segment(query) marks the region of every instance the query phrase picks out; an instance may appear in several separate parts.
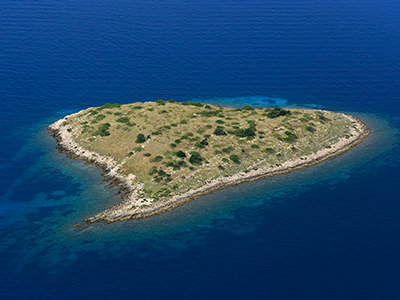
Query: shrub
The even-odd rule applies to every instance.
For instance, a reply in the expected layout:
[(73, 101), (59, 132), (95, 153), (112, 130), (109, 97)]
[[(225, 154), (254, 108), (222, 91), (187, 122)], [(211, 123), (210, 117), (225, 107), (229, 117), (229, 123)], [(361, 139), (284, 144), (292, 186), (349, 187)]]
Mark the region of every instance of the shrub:
[(217, 122), (215, 123), (220, 124), (224, 124), (225, 122), (223, 120), (219, 119), (215, 121)]
[(256, 127), (256, 124), (254, 120), (247, 120), (247, 124), (248, 123), (250, 127)]
[(81, 132), (82, 134), (89, 133), (91, 130), (93, 128), (88, 125), (84, 125), (82, 131)]
[(172, 167), (174, 170), (178, 170), (182, 167), (187, 166), (185, 161), (181, 160), (179, 161), (169, 161), (164, 163), (164, 165), (168, 167)]
[(306, 128), (305, 129), (310, 132), (312, 132), (312, 133), (316, 131), (312, 126), (306, 126)]
[(201, 140), (202, 141), (196, 143), (195, 146), (199, 148), (203, 148), (209, 144), (207, 140), (208, 139), (205, 139)]
[(249, 105), (246, 105), (242, 107), (242, 110), (248, 110), (246, 111), (254, 110), (254, 108), (253, 107)]
[(165, 105), (165, 100), (159, 99), (155, 101), (158, 105)]
[(138, 146), (137, 146), (132, 149), (136, 152), (141, 152), (142, 151), (142, 147)]
[(178, 146), (174, 143), (170, 143), (170, 147), (172, 148), (176, 148)]
[(226, 148), (224, 148), (221, 150), (225, 153), (229, 153), (234, 150), (234, 148), (230, 146)]
[(162, 156), (158, 155), (156, 156), (149, 161), (153, 162), (159, 162), (164, 158)]
[(196, 102), (192, 102), (188, 101), (186, 102), (182, 102), (182, 105), (190, 105), (198, 107), (202, 107), (205, 105), (202, 103)]
[(130, 121), (128, 117), (121, 117), (117, 119), (116, 122), (125, 123), (129, 123)]
[(227, 134), (224, 129), (225, 128), (221, 126), (217, 126), (214, 131), (214, 135), (221, 136), (227, 135)]
[(236, 155), (231, 155), (230, 158), (234, 163), (239, 164), (240, 164), (240, 161), (238, 156)]
[(181, 150), (180, 150), (176, 152), (176, 156), (181, 158), (185, 158), (186, 156), (185, 152), (184, 152)]
[(99, 121), (103, 120), (106, 116), (102, 114), (101, 114), (99, 115), (98, 115), (93, 119), (91, 123), (97, 123)]
[(144, 134), (141, 133), (137, 135), (136, 143), (142, 143), (146, 141), (146, 139), (144, 135)]
[(179, 138), (181, 139), (185, 139), (192, 140), (188, 137), (195, 135), (193, 133), (189, 132), (188, 132), (184, 134)]
[(111, 126), (109, 123), (104, 123), (99, 126), (98, 130), (96, 130), (93, 134), (93, 135), (108, 136), (110, 135), (110, 132), (108, 131)]
[(152, 132), (151, 134), (154, 135), (161, 135), (162, 134), (162, 130), (160, 128), (158, 129), (157, 130)]
[(258, 149), (260, 147), (256, 144), (252, 144), (251, 147), (252, 148), (254, 149)]
[(276, 107), (272, 109), (266, 109), (267, 115), (267, 117), (272, 118), (276, 118), (282, 116), (289, 115), (292, 113), (288, 110), (286, 110), (279, 107)]
[(153, 175), (153, 174), (157, 173), (157, 167), (156, 166), (152, 166), (152, 167), (149, 172), (149, 175)]
[(151, 155), (151, 153), (144, 153), (143, 155), (146, 157), (150, 157)]
[(219, 116), (219, 111), (213, 110), (203, 110), (205, 111), (201, 111), (197, 113), (202, 116), (207, 117)]
[(228, 159), (224, 157), (223, 159), (222, 157), (222, 161), (226, 163), (230, 161)]
[[(159, 182), (164, 179), (166, 182), (167, 180), (167, 182), (172, 180), (171, 177), (171, 175), (166, 173), (166, 172), (161, 169), (159, 170), (158, 170), (157, 174), (154, 178), (155, 181), (158, 182)], [(160, 192), (157, 192), (158, 196), (163, 196), (158, 194)], [(163, 190), (169, 190), (165, 188), (164, 188)]]
[(266, 149), (265, 147), (263, 151), (267, 153), (271, 154), (275, 152), (276, 151), (272, 148), (267, 147)]
[(128, 117), (121, 117), (119, 118), (115, 121), (122, 123), (123, 123), (131, 127), (132, 127), (137, 124), (134, 123), (132, 121), (131, 123)]
[(200, 165), (204, 159), (205, 158), (201, 157), (200, 153), (196, 152), (197, 151), (193, 151), (190, 153), (191, 155), (189, 159), (189, 162), (192, 164), (196, 165)]
[(256, 135), (256, 131), (255, 127), (251, 126), (250, 127), (243, 129), (237, 129), (234, 131), (233, 132), (236, 136), (241, 137), (254, 137)]
[(296, 135), (293, 133), (289, 131), (286, 131), (285, 133), (286, 135), (287, 136), (283, 138), (283, 140), (290, 143), (294, 142), (298, 139), (297, 135)]
[(255, 127), (248, 127), (250, 128), (246, 128), (243, 132), (244, 136), (249, 137), (254, 137), (255, 135), (255, 131), (256, 131)]
[(120, 108), (121, 106), (120, 104), (116, 103), (113, 104), (107, 103), (98, 108), (100, 110), (105, 109)]

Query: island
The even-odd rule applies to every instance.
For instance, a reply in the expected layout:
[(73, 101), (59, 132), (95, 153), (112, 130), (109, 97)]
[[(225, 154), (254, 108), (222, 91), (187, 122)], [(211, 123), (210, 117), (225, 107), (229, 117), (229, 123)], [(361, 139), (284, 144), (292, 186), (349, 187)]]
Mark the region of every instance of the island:
[(138, 102), (130, 104), (108, 104), (98, 107), (91, 107), (63, 118), (50, 125), (47, 130), (56, 138), (59, 150), (73, 158), (83, 160), (101, 167), (104, 171), (104, 178), (118, 185), (122, 199), (115, 205), (84, 220), (87, 224), (99, 221), (111, 222), (137, 218), (142, 218), (161, 213), (178, 206), (185, 202), (225, 186), (292, 171), (305, 166), (309, 166), (335, 156), (358, 144), (369, 132), (368, 126), (361, 120), (348, 114), (314, 109), (290, 108), (257, 108), (247, 105), (240, 108), (231, 108), (196, 102), (177, 102), (173, 100), (159, 100), (148, 102)]

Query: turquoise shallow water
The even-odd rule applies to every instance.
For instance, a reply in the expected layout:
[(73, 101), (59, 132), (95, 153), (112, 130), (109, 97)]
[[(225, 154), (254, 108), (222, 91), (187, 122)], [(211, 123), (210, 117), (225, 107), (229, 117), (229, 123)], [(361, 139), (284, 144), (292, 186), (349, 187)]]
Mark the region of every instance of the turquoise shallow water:
[[(256, 299), (399, 299), (400, 236), (398, 232), (400, 207), (398, 196), (400, 162), (399, 141), (400, 116), (399, 5), (397, 1), (291, 1), (201, 1), (58, 1), (4, 1), (0, 5), (0, 104), (0, 144), (0, 299)], [(55, 150), (56, 143), (46, 132), (46, 126), (66, 114), (105, 103), (154, 100), (158, 98), (207, 102), (231, 106), (268, 106), (281, 105), (320, 108), (353, 113), (370, 123), (373, 132), (364, 143), (337, 158), (288, 174), (229, 187), (188, 203), (170, 212), (143, 220), (75, 227), (83, 219), (119, 201), (116, 191), (101, 180), (101, 172), (95, 167), (66, 157)]]

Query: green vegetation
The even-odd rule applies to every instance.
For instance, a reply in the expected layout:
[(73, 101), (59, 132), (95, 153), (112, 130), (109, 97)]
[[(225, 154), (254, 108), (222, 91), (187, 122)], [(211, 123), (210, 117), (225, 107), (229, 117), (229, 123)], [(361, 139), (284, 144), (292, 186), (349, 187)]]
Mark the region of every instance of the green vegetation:
[(184, 152), (180, 150), (176, 152), (176, 156), (181, 158), (185, 158), (186, 156), (185, 152)]
[(267, 153), (271, 154), (275, 152), (276, 151), (272, 148), (267, 147), (266, 149), (265, 147), (263, 151), (266, 153)]
[(315, 132), (315, 129), (311, 126), (306, 126), (305, 129), (310, 132)]
[(99, 114), (90, 122), (93, 124), (98, 122), (106, 118), (106, 116), (101, 114)]
[(192, 164), (196, 165), (200, 165), (203, 161), (204, 160), (202, 156), (201, 156), (199, 152), (193, 151), (192, 150), (191, 155), (189, 161)]
[(255, 136), (256, 135), (256, 131), (255, 127), (247, 127), (249, 128), (242, 129), (240, 128), (233, 131), (233, 134), (239, 137), (248, 137), (250, 138)]
[(127, 117), (121, 117), (117, 119), (116, 118), (116, 122), (123, 123), (131, 127), (132, 127), (136, 124), (135, 123), (131, 123), (129, 118)]
[(214, 135), (221, 136), (227, 135), (227, 134), (224, 129), (225, 128), (221, 126), (217, 126), (214, 131), (214, 133), (213, 131)]
[(159, 155), (156, 156), (149, 161), (153, 162), (160, 162), (163, 158), (163, 156)]
[(266, 116), (270, 118), (276, 118), (282, 116), (289, 115), (291, 112), (288, 110), (283, 109), (279, 107), (276, 107), (272, 109), (266, 109)]
[(117, 103), (112, 104), (108, 103), (105, 104), (98, 108), (98, 110), (108, 109), (119, 108), (121, 107), (121, 105)]
[(106, 104), (98, 108), (90, 108), (68, 119), (65, 124), (75, 140), (87, 150), (112, 157), (120, 164), (121, 172), (126, 175), (133, 174), (136, 182), (143, 185), (145, 198), (160, 201), (165, 197), (182, 193), (194, 188), (198, 188), (206, 182), (222, 177), (230, 176), (258, 168), (280, 165), (286, 161), (306, 156), (325, 148), (334, 143), (341, 137), (350, 136), (351, 122), (342, 115), (331, 112), (307, 109), (261, 108), (246, 106), (239, 109), (227, 108), (194, 102), (188, 103), (160, 100), (153, 102), (135, 103), (126, 105), (114, 104)]
[(108, 136), (110, 135), (109, 128), (112, 126), (108, 123), (105, 123), (101, 124), (98, 128), (93, 134), (95, 136), (99, 135), (100, 136)]
[(254, 108), (253, 107), (249, 105), (246, 105), (242, 107), (242, 110), (246, 111), (247, 109), (247, 111), (254, 110)]
[(140, 133), (137, 135), (136, 142), (137, 143), (144, 143), (146, 140), (145, 136), (143, 135), (145, 134)]
[(240, 164), (239, 156), (237, 155), (230, 155), (230, 161), (231, 159), (234, 163), (239, 164)]

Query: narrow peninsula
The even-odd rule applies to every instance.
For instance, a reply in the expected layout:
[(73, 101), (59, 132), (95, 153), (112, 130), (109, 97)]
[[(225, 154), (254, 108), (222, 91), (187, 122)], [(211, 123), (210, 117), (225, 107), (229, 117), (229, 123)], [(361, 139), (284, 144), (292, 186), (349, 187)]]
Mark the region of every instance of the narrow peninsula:
[(100, 107), (92, 107), (67, 116), (57, 121), (48, 127), (49, 132), (57, 139), (59, 150), (74, 158), (87, 161), (103, 168), (105, 178), (115, 182), (120, 187), (122, 199), (119, 203), (86, 219), (87, 224), (98, 221), (111, 222), (128, 219), (146, 217), (166, 211), (194, 198), (224, 186), (291, 171), (302, 167), (311, 165), (344, 152), (360, 142), (369, 132), (365, 122), (347, 114), (313, 109), (255, 108), (247, 105), (241, 108), (230, 108), (194, 102), (181, 102), (158, 100), (154, 102), (139, 102), (125, 105), (115, 104), (106, 104)]

